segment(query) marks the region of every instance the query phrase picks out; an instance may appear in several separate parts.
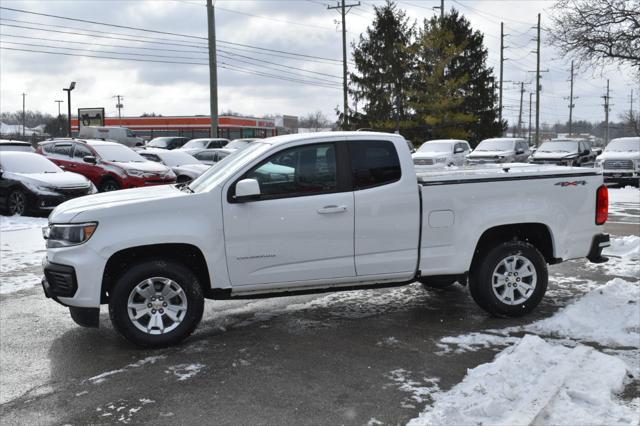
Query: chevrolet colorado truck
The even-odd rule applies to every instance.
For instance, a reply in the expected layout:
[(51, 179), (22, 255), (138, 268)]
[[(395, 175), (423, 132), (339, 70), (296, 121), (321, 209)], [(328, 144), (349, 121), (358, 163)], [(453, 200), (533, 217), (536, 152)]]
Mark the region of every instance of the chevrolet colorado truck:
[(53, 211), (43, 231), (47, 247), (42, 284), (46, 295), (69, 308), (71, 316), (81, 326), (98, 327), (100, 305), (108, 304), (110, 318), (116, 330), (129, 341), (142, 346), (159, 347), (177, 343), (194, 331), (203, 314), (204, 299), (246, 298), (402, 285), (419, 281), (430, 287), (443, 287), (455, 282), (466, 284), (479, 307), (496, 316), (522, 316), (535, 308), (547, 291), (547, 265), (584, 257), (593, 262), (607, 261), (600, 253), (610, 242), (602, 227), (608, 215), (608, 195), (600, 169), (502, 163), (416, 173), (406, 140), (400, 135), (369, 132), (333, 132), (280, 136), (257, 141), (228, 157), (188, 185), (168, 185), (98, 194), (64, 202)]

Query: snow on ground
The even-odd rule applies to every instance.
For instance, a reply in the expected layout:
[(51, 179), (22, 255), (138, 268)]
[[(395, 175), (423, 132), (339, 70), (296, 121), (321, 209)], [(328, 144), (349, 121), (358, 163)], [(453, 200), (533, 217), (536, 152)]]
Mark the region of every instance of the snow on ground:
[(556, 335), (583, 341), (595, 342), (605, 346), (617, 347), (621, 346), (634, 347), (640, 345), (640, 286), (636, 283), (631, 283), (619, 278), (616, 278), (572, 303), (551, 317), (534, 323), (526, 327), (526, 330), (540, 334)]
[(640, 278), (640, 236), (629, 235), (628, 236), (611, 238), (611, 246), (603, 250), (603, 255), (610, 258), (608, 262), (600, 264), (586, 263), (586, 266), (592, 269), (598, 269), (602, 270), (609, 275), (624, 276), (622, 277)]
[(205, 364), (195, 363), (193, 364), (181, 364), (173, 366), (168, 367), (165, 373), (172, 373), (176, 377), (178, 381), (183, 381), (188, 379), (198, 374), (205, 366)]
[(536, 336), (527, 335), (517, 344), (504, 350), (496, 356), (495, 360), (470, 370), (464, 380), (446, 393), (435, 394), (435, 403), (418, 418), (412, 420), (408, 425), (476, 425), (483, 424), (516, 426), (549, 424), (560, 425), (636, 425), (640, 420), (638, 400), (632, 406), (626, 405), (615, 399), (614, 394), (623, 390), (627, 369), (623, 361), (589, 347), (581, 345), (571, 348), (548, 343)]
[(160, 355), (154, 356), (147, 357), (138, 361), (127, 365), (120, 369), (108, 371), (97, 375), (92, 377), (87, 380), (93, 384), (99, 384), (105, 381), (107, 378), (117, 374), (119, 374), (131, 369), (138, 368), (142, 367), (148, 364), (154, 364), (158, 361), (166, 358), (166, 355)]
[(11, 217), (0, 216), (0, 294), (5, 294), (39, 285), (41, 277), (38, 269), (45, 254), (45, 245), (40, 228), (47, 225), (47, 219), (15, 216)]
[(13, 231), (27, 229), (40, 229), (48, 225), (48, 218), (29, 217), (23, 216), (6, 216), (0, 215), (0, 232), (9, 231)]
[(622, 218), (633, 218), (637, 219), (640, 214), (640, 189), (630, 186), (622, 188), (609, 188), (609, 210), (610, 214)]

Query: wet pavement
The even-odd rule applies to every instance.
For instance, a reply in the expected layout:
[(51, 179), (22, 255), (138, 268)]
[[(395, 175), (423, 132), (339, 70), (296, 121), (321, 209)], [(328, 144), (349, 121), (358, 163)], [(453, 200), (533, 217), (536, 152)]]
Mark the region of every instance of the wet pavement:
[[(397, 288), (254, 300), (207, 301), (203, 321), (192, 337), (179, 346), (161, 350), (140, 350), (115, 335), (103, 307), (100, 330), (76, 327), (65, 308), (45, 299), (40, 289), (34, 288), (0, 296), (0, 417), (3, 425), (20, 424), (149, 423), (160, 424), (192, 424), (200, 422), (223, 424), (400, 424), (417, 416), (429, 401), (429, 389), (447, 390), (462, 380), (468, 369), (491, 360), (502, 347), (459, 353), (443, 353), (437, 342), (442, 337), (527, 324), (549, 316), (585, 290), (584, 283), (611, 279), (602, 270), (586, 267), (582, 260), (551, 267), (549, 292), (535, 313), (521, 319), (492, 319), (476, 306), (465, 287), (457, 285), (442, 291), (426, 290), (419, 283)], [(640, 235), (640, 224), (612, 223), (605, 228), (614, 235)], [(627, 396), (636, 398), (640, 393), (636, 383)], [(40, 273), (35, 269), (24, 273)]]

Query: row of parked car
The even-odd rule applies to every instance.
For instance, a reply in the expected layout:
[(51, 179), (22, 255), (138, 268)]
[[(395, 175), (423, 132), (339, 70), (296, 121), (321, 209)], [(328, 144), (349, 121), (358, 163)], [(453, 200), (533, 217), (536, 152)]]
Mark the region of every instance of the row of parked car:
[(414, 166), (419, 169), (427, 170), (433, 168), (451, 166), (461, 166), (469, 164), (496, 163), (509, 163), (518, 162), (536, 164), (551, 164), (568, 166), (597, 167), (602, 169), (606, 182), (613, 183), (638, 185), (640, 177), (640, 137), (628, 137), (611, 140), (604, 150), (594, 147), (586, 140), (574, 138), (558, 138), (542, 143), (538, 149), (530, 148), (526, 140), (518, 138), (494, 138), (483, 140), (473, 151), (466, 140), (430, 140), (421, 145), (413, 155)]
[[(76, 139), (68, 138), (52, 139), (39, 143), (35, 150), (28, 142), (10, 141), (0, 141), (0, 208), (2, 212), (10, 215), (47, 212), (62, 202), (79, 196), (122, 189), (174, 183), (187, 183), (201, 175), (212, 165), (222, 160), (234, 152), (247, 146), (253, 140), (247, 139), (229, 141), (225, 139), (200, 139), (172, 138), (155, 138), (146, 146), (132, 148), (120, 143), (99, 139)], [(173, 139), (183, 139), (176, 143)]]

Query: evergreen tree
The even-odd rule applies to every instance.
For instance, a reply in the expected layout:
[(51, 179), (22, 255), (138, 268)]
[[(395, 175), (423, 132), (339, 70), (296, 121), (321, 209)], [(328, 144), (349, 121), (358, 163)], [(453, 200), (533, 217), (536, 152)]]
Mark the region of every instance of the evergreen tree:
[(427, 138), (458, 138), (467, 139), (474, 145), (484, 138), (501, 135), (505, 123), (498, 123), (497, 98), (494, 87), (493, 69), (486, 66), (487, 50), (483, 45), (483, 34), (472, 29), (469, 21), (453, 9), (442, 21), (438, 16), (425, 21), (412, 48), (416, 58), (416, 66), (412, 75), (413, 84), (410, 105), (415, 112), (414, 120), (421, 136)]
[(388, 1), (383, 5), (374, 8), (375, 16), (372, 26), (367, 28), (366, 33), (360, 36), (358, 43), (353, 45), (353, 56), (356, 72), (350, 74), (351, 86), (351, 94), (359, 104), (364, 104), (358, 113), (352, 112), (348, 121), (355, 127), (370, 127), (380, 130), (394, 131), (399, 124), (406, 123), (411, 114), (408, 108), (408, 95), (413, 58), (409, 48), (415, 32), (415, 24), (410, 24), (405, 12), (399, 9), (395, 3)]

